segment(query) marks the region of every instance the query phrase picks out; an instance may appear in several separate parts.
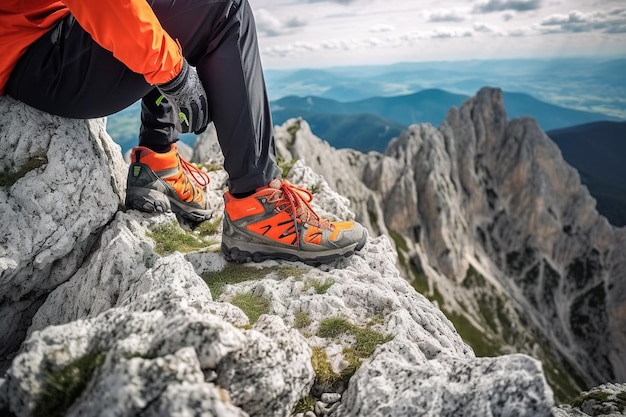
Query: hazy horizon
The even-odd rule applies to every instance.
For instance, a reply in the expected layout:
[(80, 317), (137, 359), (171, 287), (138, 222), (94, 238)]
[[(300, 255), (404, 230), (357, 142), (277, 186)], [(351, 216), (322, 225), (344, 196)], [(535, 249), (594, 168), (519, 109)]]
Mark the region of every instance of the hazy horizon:
[(316, 68), (332, 66), (382, 64), (408, 61), (412, 62), (451, 61), (473, 59), (548, 58), (576, 55), (586, 57), (623, 56), (626, 52), (626, 7), (623, 0), (567, 0), (429, 0), (425, 1), (397, 0), (392, 3), (384, 0), (251, 0), (259, 36), (259, 46), (264, 66), (269, 69)]

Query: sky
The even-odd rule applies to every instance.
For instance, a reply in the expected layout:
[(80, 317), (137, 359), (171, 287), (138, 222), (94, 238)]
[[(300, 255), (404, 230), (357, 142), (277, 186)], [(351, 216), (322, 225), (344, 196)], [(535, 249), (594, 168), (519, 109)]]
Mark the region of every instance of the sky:
[(262, 60), (266, 69), (327, 67), (334, 66), (426, 61), (513, 58), (546, 58), (562, 56), (626, 56), (626, 0), (336, 0), (249, 0), (255, 16)]

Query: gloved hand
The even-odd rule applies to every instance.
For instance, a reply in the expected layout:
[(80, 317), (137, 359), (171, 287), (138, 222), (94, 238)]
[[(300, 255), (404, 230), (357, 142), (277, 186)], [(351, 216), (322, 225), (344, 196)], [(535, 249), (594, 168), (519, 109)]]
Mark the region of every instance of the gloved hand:
[(202, 133), (206, 128), (209, 122), (208, 103), (205, 90), (198, 76), (196, 69), (188, 64), (184, 58), (182, 68), (179, 74), (172, 80), (166, 83), (157, 85), (157, 87), (166, 99), (171, 103), (179, 118), (179, 125), (177, 122), (177, 129), (183, 133), (193, 132), (197, 134)]

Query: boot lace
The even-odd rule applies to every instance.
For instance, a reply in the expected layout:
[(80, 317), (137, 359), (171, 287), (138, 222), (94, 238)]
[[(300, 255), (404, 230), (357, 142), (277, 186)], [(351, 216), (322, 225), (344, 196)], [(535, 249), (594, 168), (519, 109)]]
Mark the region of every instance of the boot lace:
[(299, 220), (322, 229), (335, 229), (331, 221), (327, 219), (322, 219), (313, 209), (309, 203), (313, 200), (313, 194), (308, 190), (294, 185), (288, 182), (283, 180), (277, 188), (274, 188), (274, 191), (268, 199), (268, 201), (276, 203), (276, 207), (280, 210), (284, 210), (292, 216), (298, 237), (300, 233), (300, 229), (297, 224)]

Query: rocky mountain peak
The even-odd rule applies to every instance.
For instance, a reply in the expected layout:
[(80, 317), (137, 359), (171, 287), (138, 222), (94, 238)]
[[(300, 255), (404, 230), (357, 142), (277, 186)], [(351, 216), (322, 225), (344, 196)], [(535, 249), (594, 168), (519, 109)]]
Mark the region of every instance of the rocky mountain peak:
[[(618, 288), (623, 259), (613, 244), (625, 241), (621, 231), (609, 228), (591, 233), (591, 224), (573, 222), (581, 231), (561, 232), (570, 238), (553, 237), (556, 246), (549, 252), (531, 237), (537, 232), (524, 228), (512, 201), (524, 189), (506, 191), (512, 180), (495, 176), (498, 167), (491, 154), (505, 143), (517, 122), (507, 120), (497, 90), (482, 90), (477, 98), (451, 113), (442, 127), (412, 126), (382, 154), (335, 150), (312, 134), (303, 120), (293, 120), (275, 129), (281, 164), (287, 179), (314, 192), (315, 208), (323, 215), (361, 219), (373, 232), (364, 249), (350, 258), (319, 267), (273, 260), (251, 265), (228, 264), (219, 250), (221, 213), (227, 176), (207, 155), (215, 146), (215, 132), (207, 131), (194, 151), (211, 178), (208, 193), (216, 218), (197, 226), (179, 222), (172, 214), (153, 215), (120, 209), (126, 172), (119, 150), (104, 131), (104, 121), (78, 121), (52, 117), (0, 96), (0, 141), (11, 150), (0, 156), (0, 202), (3, 227), (0, 231), (0, 326), (3, 372), (0, 376), (0, 412), (21, 417), (35, 415), (151, 415), (288, 416), (305, 412), (319, 416), (505, 416), (564, 416), (569, 411), (557, 408), (541, 362), (519, 351), (539, 341), (527, 335), (538, 333), (559, 362), (580, 361), (577, 370), (591, 381), (621, 372), (620, 295), (597, 294), (598, 283)], [(463, 309), (475, 329), (487, 332), (493, 324), (491, 343), (508, 327), (527, 325), (503, 338), (510, 351), (479, 358), (447, 317), (456, 318)], [(576, 254), (592, 253), (598, 251), (597, 263), (585, 257), (583, 279), (572, 287), (567, 271)], [(493, 309), (491, 320), (483, 323), (477, 295), (487, 297), (487, 292), (510, 295)], [(555, 198), (550, 206), (559, 220), (573, 211)], [(519, 141), (542, 140), (540, 130), (520, 129)], [(578, 334), (579, 329), (602, 346), (593, 353)], [(537, 266), (536, 283), (532, 287), (524, 282)], [(543, 297), (537, 307), (528, 299), (533, 291)], [(531, 249), (518, 257), (509, 254), (522, 247)], [(553, 335), (560, 331), (567, 345)]]

